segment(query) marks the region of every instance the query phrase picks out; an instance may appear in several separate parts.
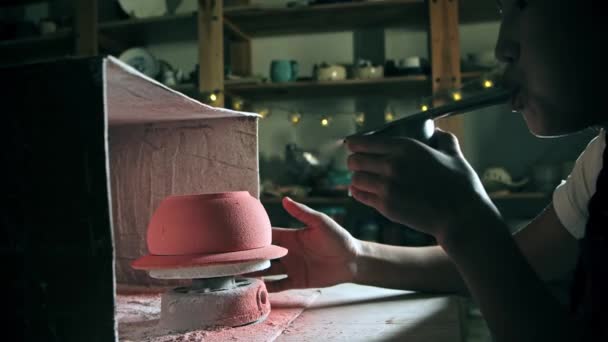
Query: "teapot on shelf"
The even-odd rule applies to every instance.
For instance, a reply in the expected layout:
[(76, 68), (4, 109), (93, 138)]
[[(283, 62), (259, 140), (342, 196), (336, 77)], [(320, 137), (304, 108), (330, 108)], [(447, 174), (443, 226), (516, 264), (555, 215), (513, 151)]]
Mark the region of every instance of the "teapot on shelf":
[(338, 64), (329, 64), (324, 62), (319, 65), (315, 64), (313, 68), (313, 77), (318, 81), (334, 81), (345, 80), (347, 77), (347, 72), (346, 68), (342, 65)]

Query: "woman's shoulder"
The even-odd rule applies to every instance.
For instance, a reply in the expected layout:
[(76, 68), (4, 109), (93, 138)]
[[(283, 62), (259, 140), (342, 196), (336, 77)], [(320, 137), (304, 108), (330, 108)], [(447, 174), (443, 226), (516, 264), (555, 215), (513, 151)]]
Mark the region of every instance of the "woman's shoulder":
[(589, 142), (584, 150), (580, 155), (577, 162), (584, 160), (586, 161), (586, 164), (592, 163), (593, 164), (598, 164), (598, 162), (601, 167), (602, 161), (602, 156), (606, 146), (606, 130), (603, 128), (601, 128), (596, 136)]

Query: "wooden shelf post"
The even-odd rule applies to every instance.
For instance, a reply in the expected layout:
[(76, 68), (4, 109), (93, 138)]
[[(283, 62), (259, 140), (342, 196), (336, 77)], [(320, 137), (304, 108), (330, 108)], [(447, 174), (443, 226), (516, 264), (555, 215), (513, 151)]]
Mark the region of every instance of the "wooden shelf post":
[(198, 0), (198, 33), (199, 55), (199, 91), (202, 95), (217, 92), (215, 101), (211, 102), (208, 98), (203, 100), (213, 106), (220, 107), (224, 107), (224, 74), (223, 43), (223, 0)]
[[(429, 0), (429, 12), (430, 16), (429, 27), (431, 65), (433, 82), (433, 93), (461, 87), (460, 52), (459, 25), (459, 0)], [(441, 119), (437, 122), (438, 127), (451, 132), (456, 135), (462, 144), (464, 136), (464, 123), (462, 115), (449, 118)]]
[(75, 48), (77, 56), (94, 56), (98, 54), (98, 13), (97, 0), (73, 0), (73, 4), (75, 13)]

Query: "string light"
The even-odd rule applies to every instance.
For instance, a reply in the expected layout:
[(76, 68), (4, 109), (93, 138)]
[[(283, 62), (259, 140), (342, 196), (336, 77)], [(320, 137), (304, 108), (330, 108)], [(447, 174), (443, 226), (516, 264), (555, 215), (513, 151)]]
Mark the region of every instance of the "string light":
[(244, 104), (244, 103), (243, 99), (239, 98), (234, 98), (233, 101), (233, 109), (238, 111), (243, 110)]
[(201, 100), (211, 105), (216, 105), (216, 103), (219, 99), (219, 95), (221, 94), (221, 90), (213, 90), (215, 91), (203, 92), (201, 94)]
[(258, 113), (262, 118), (263, 119), (264, 119), (270, 116), (270, 110), (267, 108), (263, 108), (259, 110)]
[(394, 121), (395, 117), (395, 116), (391, 107), (387, 107), (387, 108), (384, 115), (385, 122), (390, 122)]
[(330, 121), (331, 121), (330, 117), (324, 116), (323, 116), (320, 121), (322, 127), (328, 127), (330, 125)]
[(289, 115), (289, 121), (290, 121), (292, 125), (296, 126), (297, 125), (301, 122), (302, 116), (301, 114), (297, 112), (294, 112)]
[[(334, 119), (329, 115), (321, 115), (317, 112), (308, 113), (304, 113), (296, 109), (272, 105), (272, 108), (268, 107), (259, 107), (253, 111), (258, 113), (262, 119), (268, 118), (275, 112), (284, 112), (289, 122), (294, 126), (300, 125), (305, 115), (316, 117), (321, 127), (328, 127), (332, 125)], [(429, 111), (434, 107), (431, 101), (437, 101), (441, 103), (453, 101), (460, 101), (464, 98), (461, 90), (452, 89), (430, 96), (424, 97), (419, 101), (417, 106), (420, 111), (424, 112)], [(354, 122), (358, 127), (364, 127), (367, 120), (365, 112), (340, 112), (331, 115), (348, 115), (354, 118)], [(392, 106), (388, 105), (385, 110), (384, 115), (384, 121), (388, 123), (396, 120), (397, 116)], [(237, 97), (232, 102), (235, 110), (240, 110), (247, 105), (246, 101)], [(486, 79), (482, 81), (477, 80), (477, 86), (483, 85), (487, 85), (488, 81), (494, 85), (491, 80)]]
[[(462, 91), (468, 87), (473, 91), (477, 91), (481, 89), (493, 88), (502, 85), (494, 79), (493, 74), (487, 74), (466, 84), (462, 87), (458, 89), (445, 90), (423, 98), (418, 102), (420, 111), (425, 112), (430, 110), (436, 105), (446, 103), (453, 101), (460, 101), (464, 98)], [(302, 122), (304, 115), (319, 115), (316, 113), (302, 113), (296, 110), (272, 106), (272, 110), (278, 110), (287, 113), (288, 120), (293, 126), (297, 126)], [(361, 112), (350, 113), (346, 112), (335, 115), (354, 115), (354, 121), (357, 126), (364, 126), (366, 121), (365, 113)], [(232, 101), (232, 109), (237, 110), (244, 110), (250, 103), (239, 97), (234, 97)], [(212, 92), (203, 93), (203, 98), (212, 103), (217, 102), (220, 98), (221, 90), (216, 90)], [(395, 111), (388, 105), (383, 115), (385, 122), (390, 122), (396, 119)], [(271, 116), (271, 108), (265, 107), (256, 111), (262, 119)], [(329, 116), (323, 115), (319, 121), (322, 127), (327, 127), (331, 125), (333, 119)]]
[(363, 126), (365, 123), (365, 113), (361, 112), (355, 114), (355, 123), (359, 126)]

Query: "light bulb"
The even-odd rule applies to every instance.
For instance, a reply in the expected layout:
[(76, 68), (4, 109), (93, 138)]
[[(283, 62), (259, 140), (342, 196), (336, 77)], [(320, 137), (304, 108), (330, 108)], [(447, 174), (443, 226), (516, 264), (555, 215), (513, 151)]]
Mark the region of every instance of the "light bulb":
[(291, 114), (290, 113), (289, 120), (294, 126), (300, 123), (301, 121), (302, 116), (300, 113), (296, 112), (295, 112)]
[(421, 108), (422, 111), (425, 112), (429, 110), (429, 107), (426, 105), (422, 105)]
[(235, 98), (233, 101), (233, 109), (236, 110), (242, 110), (244, 105), (244, 101), (243, 100), (239, 98)]
[(485, 80), (483, 84), (483, 85), (485, 88), (489, 88), (493, 87), (494, 84), (493, 83), (491, 80)]
[(394, 120), (394, 115), (391, 111), (387, 111), (385, 114), (385, 120), (386, 122), (390, 122)]
[(217, 99), (217, 95), (215, 93), (211, 93), (209, 96), (209, 98), (211, 102), (215, 102)]
[(269, 109), (265, 108), (264, 108), (260, 110), (259, 109), (258, 113), (263, 119), (266, 118), (270, 115), (270, 113)]
[(325, 127), (329, 126), (330, 122), (330, 121), (329, 117), (322, 117), (320, 122), (321, 124), (321, 126)]
[(457, 92), (454, 92), (452, 95), (454, 101), (458, 101), (462, 100), (462, 96), (461, 93)]
[(365, 113), (361, 113), (363, 112), (359, 113), (356, 113), (355, 118), (355, 123), (359, 126), (363, 126), (365, 122)]

